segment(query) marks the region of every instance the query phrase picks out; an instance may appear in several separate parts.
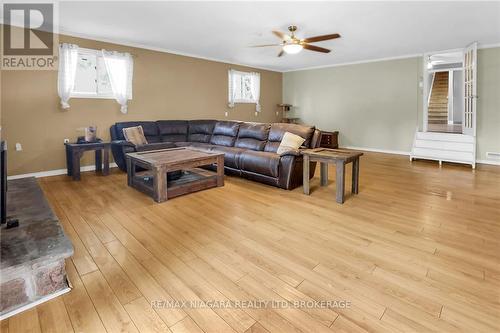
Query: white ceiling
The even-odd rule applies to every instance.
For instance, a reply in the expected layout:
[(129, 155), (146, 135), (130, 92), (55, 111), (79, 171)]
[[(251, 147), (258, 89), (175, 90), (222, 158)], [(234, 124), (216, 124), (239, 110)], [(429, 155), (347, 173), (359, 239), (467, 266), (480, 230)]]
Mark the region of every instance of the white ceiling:
[[(145, 47), (227, 62), (283, 71), (401, 56), (462, 47), (475, 40), (483, 45), (500, 43), (500, 2), (183, 2), (60, 2), (60, 31), (89, 38)], [(297, 36), (304, 37), (340, 32), (342, 39), (317, 43), (316, 45), (333, 49), (330, 54), (322, 54), (305, 50), (298, 54), (276, 58), (279, 47), (259, 48), (249, 48), (250, 45), (280, 42), (270, 31), (274, 29), (285, 31), (290, 23), (299, 26)]]

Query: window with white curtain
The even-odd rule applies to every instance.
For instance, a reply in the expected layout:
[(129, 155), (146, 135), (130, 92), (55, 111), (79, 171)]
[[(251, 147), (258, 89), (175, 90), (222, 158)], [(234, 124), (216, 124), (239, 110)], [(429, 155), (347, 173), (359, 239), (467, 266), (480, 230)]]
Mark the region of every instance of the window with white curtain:
[[(78, 52), (78, 56), (74, 87), (70, 97), (75, 98), (98, 98), (113, 99), (115, 98), (110, 79), (101, 50), (95, 50), (91, 49), (79, 48)], [(130, 86), (128, 93), (128, 99), (132, 99), (132, 90)], [(131, 81), (126, 83), (131, 85)]]
[(232, 69), (228, 71), (228, 99), (230, 107), (234, 107), (236, 103), (256, 103), (256, 111), (260, 111), (260, 73), (237, 71)]

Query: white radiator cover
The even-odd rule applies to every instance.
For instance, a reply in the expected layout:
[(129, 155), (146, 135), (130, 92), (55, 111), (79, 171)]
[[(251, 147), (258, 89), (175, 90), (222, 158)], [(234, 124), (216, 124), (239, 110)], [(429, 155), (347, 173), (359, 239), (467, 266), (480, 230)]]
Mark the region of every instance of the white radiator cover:
[(467, 135), (446, 133), (430, 132), (421, 132), (417, 131), (415, 137), (410, 157), (412, 159), (424, 159), (468, 164), (475, 168), (475, 156), (476, 146), (475, 137)]

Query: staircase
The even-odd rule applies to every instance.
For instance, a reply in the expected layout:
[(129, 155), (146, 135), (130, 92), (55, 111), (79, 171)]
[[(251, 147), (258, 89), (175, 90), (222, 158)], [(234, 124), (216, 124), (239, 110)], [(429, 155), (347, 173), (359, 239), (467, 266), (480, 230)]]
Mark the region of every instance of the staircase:
[(432, 86), (429, 99), (428, 114), (428, 124), (448, 124), (448, 90), (449, 72), (435, 72), (434, 74)]
[(458, 163), (469, 164), (475, 169), (475, 137), (462, 134), (441, 133), (435, 132), (422, 132), (416, 131), (415, 138), (410, 157), (411, 160), (416, 159), (426, 159), (439, 161), (440, 166), (443, 161)]

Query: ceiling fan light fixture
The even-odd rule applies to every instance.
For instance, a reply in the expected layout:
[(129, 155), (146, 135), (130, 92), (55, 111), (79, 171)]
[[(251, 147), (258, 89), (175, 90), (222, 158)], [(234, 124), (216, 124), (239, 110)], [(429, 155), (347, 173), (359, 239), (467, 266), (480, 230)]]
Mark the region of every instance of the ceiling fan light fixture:
[(288, 54), (296, 54), (302, 51), (303, 47), (302, 45), (298, 44), (288, 44), (283, 46), (283, 50)]

